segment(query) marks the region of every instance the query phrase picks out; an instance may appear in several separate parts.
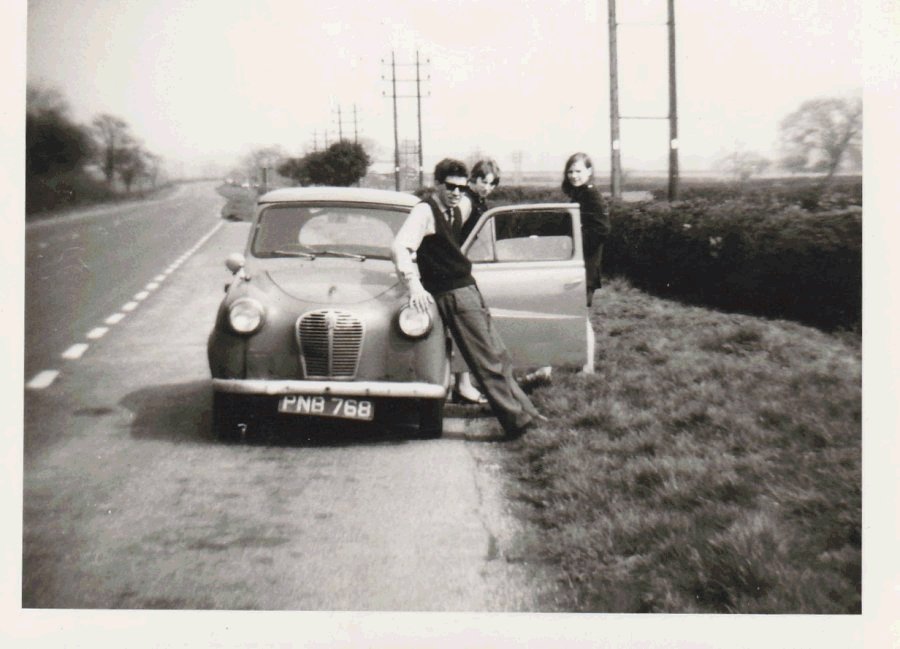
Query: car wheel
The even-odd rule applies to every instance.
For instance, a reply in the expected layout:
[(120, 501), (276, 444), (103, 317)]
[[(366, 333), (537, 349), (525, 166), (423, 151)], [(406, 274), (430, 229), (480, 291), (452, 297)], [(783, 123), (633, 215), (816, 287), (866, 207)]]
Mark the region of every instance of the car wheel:
[(214, 392), (212, 412), (212, 424), (213, 432), (217, 438), (223, 441), (239, 442), (245, 439), (248, 431), (246, 417), (240, 407), (240, 399), (230, 394)]
[(423, 438), (438, 438), (442, 436), (443, 430), (443, 414), (445, 399), (428, 399), (420, 401), (419, 412), (419, 435)]

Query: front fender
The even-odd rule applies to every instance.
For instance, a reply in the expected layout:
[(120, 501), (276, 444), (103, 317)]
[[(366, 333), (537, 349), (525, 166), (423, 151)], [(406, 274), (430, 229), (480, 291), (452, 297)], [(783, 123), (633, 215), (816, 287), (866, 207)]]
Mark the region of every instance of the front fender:
[(227, 322), (227, 304), (224, 300), (219, 309), (215, 324), (208, 338), (207, 353), (211, 376), (214, 378), (231, 379), (246, 378), (246, 361), (247, 339), (233, 332)]

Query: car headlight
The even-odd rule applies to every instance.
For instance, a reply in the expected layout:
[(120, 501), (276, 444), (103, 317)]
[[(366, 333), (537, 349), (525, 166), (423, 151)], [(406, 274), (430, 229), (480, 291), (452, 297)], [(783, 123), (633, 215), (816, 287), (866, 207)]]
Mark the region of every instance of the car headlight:
[(431, 316), (428, 312), (423, 313), (406, 305), (399, 310), (397, 321), (399, 328), (404, 335), (411, 338), (421, 338), (428, 334), (431, 330), (433, 325)]
[(249, 334), (254, 332), (262, 326), (264, 319), (264, 310), (261, 304), (254, 299), (246, 298), (242, 298), (237, 300), (230, 306), (228, 316), (231, 327), (237, 332), (243, 334)]

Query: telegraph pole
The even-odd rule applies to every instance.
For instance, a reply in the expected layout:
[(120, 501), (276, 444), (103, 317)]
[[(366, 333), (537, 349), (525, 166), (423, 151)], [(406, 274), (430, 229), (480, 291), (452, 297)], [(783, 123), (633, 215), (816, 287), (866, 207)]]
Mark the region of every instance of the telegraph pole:
[[(430, 79), (430, 76), (422, 77), (420, 70), (421, 63), (417, 49), (415, 63), (409, 64), (397, 64), (392, 50), (391, 62), (392, 76), (391, 75), (394, 118), (395, 162), (395, 181), (396, 189), (399, 190), (400, 186), (399, 136), (398, 132), (397, 105), (397, 98), (416, 98), (417, 102), (418, 136), (419, 140), (418, 147), (419, 153), (418, 157), (419, 181), (420, 186), (424, 185), (423, 151), (422, 140), (422, 117), (421, 100), (423, 96), (430, 96), (430, 93), (423, 95), (421, 87), (422, 81)], [(416, 66), (416, 79), (397, 79), (396, 70), (397, 65), (407, 66)], [(402, 82), (416, 82), (416, 95), (397, 95), (397, 81)], [(426, 59), (425, 64), (431, 61)]]
[(395, 170), (395, 190), (399, 191), (400, 187), (400, 176), (399, 147), (398, 125), (396, 75), (396, 64), (393, 49), (391, 58), (392, 74), (392, 85), (393, 107), (394, 132)]
[(621, 199), (621, 167), (620, 144), (620, 123), (618, 89), (617, 54), (617, 31), (616, 8), (615, 0), (608, 0), (610, 88), (610, 103), (611, 175), (611, 194), (613, 199)]
[[(343, 125), (342, 110), (340, 105), (337, 106), (337, 121), (339, 136), (339, 141), (344, 141), (343, 130)], [(358, 133), (357, 110), (356, 104), (353, 105), (353, 111), (354, 143), (358, 143)]]
[(676, 81), (676, 64), (674, 0), (668, 0), (668, 19), (667, 24), (668, 32), (669, 94), (669, 175), (668, 197), (670, 202), (677, 200), (679, 179), (677, 112)]
[(668, 197), (669, 201), (677, 200), (679, 171), (678, 166), (678, 154), (675, 41), (674, 0), (667, 0), (668, 19), (666, 23), (668, 34), (669, 110), (667, 116), (648, 116), (644, 115), (628, 116), (620, 116), (618, 102), (617, 49), (617, 29), (619, 25), (628, 24), (662, 26), (662, 23), (637, 22), (633, 23), (619, 23), (616, 19), (615, 0), (609, 0), (610, 77), (610, 107), (612, 166), (611, 190), (613, 198), (621, 198), (621, 169), (619, 124), (621, 119), (657, 120), (664, 119), (669, 120), (669, 176)]
[(420, 70), (419, 65), (419, 53), (417, 49), (416, 54), (416, 91), (417, 107), (418, 129), (418, 139), (419, 143), (418, 150), (418, 165), (419, 187), (424, 186), (423, 159), (422, 134), (421, 107)]

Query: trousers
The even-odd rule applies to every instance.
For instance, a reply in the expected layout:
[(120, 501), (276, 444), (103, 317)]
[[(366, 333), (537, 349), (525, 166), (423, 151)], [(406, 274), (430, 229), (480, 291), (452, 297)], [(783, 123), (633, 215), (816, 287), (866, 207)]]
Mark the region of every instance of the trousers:
[(489, 311), (477, 286), (471, 285), (439, 293), (433, 296), (445, 327), (449, 330), (459, 351), (481, 387), (493, 412), (506, 432), (512, 433), (526, 426), (538, 416), (538, 412), (514, 378), (512, 360), (492, 321)]

